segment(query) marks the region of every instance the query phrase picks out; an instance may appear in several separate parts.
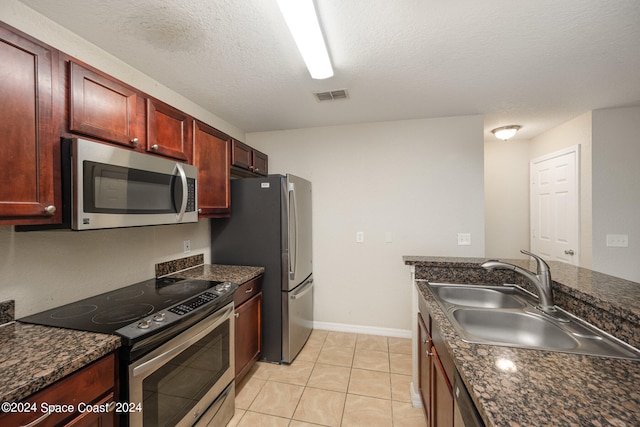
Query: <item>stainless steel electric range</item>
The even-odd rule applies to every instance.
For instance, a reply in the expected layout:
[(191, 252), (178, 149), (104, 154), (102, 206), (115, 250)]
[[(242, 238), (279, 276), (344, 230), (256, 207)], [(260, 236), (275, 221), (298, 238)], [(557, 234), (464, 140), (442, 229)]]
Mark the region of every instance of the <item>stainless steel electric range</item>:
[(233, 295), (238, 286), (232, 283), (190, 279), (161, 278), (148, 280), (19, 319), (23, 322), (87, 331), (119, 335), (123, 341), (120, 351), (120, 401), (140, 405), (141, 411), (134, 411), (120, 421), (123, 425), (148, 427), (155, 426), (224, 426), (234, 414), (234, 316)]

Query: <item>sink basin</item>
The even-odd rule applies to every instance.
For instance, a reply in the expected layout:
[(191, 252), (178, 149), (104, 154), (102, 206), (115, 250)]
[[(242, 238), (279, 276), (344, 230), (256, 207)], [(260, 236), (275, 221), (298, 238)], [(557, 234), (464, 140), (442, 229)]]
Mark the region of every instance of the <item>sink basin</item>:
[(459, 284), (429, 283), (428, 286), (435, 299), (463, 341), (475, 343), (552, 351), (627, 359), (640, 360), (640, 350), (621, 341), (581, 319), (559, 308), (553, 315), (544, 313), (536, 308), (538, 301), (537, 297), (517, 285), (490, 286)]
[(468, 336), (484, 340), (488, 342), (515, 344), (533, 348), (574, 349), (578, 346), (578, 342), (568, 333), (545, 318), (522, 312), (480, 310), (472, 309), (457, 309), (452, 312), (453, 317)]
[(435, 286), (431, 289), (437, 297), (450, 304), (461, 306), (467, 306), (489, 308), (517, 308), (522, 307), (526, 304), (520, 301), (514, 296), (513, 287), (507, 287), (503, 289), (496, 289), (472, 285), (470, 286), (450, 286), (443, 285), (439, 286)]

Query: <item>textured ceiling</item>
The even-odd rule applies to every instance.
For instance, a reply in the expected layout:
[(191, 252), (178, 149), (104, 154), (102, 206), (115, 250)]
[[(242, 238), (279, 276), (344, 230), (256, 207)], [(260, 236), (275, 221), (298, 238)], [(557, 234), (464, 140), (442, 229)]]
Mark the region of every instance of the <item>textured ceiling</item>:
[[(311, 80), (274, 0), (21, 0), (25, 4), (86, 39), (243, 130), (249, 132), (378, 121), (484, 114), (486, 139), (491, 128), (515, 123), (523, 126), (518, 138), (529, 138), (592, 109), (634, 105), (640, 105), (640, 0), (546, 0), (524, 1), (502, 0), (315, 0), (334, 66), (335, 76), (326, 80)], [(346, 88), (349, 92), (349, 100), (319, 103), (311, 93)]]

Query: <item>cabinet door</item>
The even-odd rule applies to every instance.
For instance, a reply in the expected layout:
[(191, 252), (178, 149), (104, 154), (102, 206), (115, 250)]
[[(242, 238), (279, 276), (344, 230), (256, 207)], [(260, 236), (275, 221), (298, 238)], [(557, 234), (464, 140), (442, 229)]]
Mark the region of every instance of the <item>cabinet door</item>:
[(237, 383), (243, 378), (251, 367), (254, 361), (258, 358), (261, 351), (262, 338), (261, 335), (261, 319), (262, 293), (259, 293), (236, 308), (235, 319), (235, 369), (236, 375), (235, 379)]
[(61, 222), (61, 194), (55, 190), (59, 172), (59, 127), (54, 98), (57, 91), (57, 51), (42, 45), (29, 38), (17, 34), (0, 24), (0, 134), (2, 138), (0, 147), (0, 224), (7, 225), (34, 224), (53, 224)]
[[(79, 416), (64, 424), (64, 427), (112, 427), (116, 425), (116, 419), (114, 393), (110, 393), (105, 397), (97, 402), (93, 403), (91, 406), (95, 406), (101, 408), (109, 407), (112, 411), (108, 412), (101, 412), (97, 411), (93, 412), (88, 411), (84, 412)], [(107, 406), (112, 404), (112, 407)]]
[(418, 313), (418, 330), (419, 334), (418, 353), (419, 388), (421, 397), (427, 420), (427, 425), (430, 425), (431, 413), (430, 403), (431, 401), (431, 372), (430, 368), (431, 348), (431, 339), (424, 321), (421, 315)]
[(187, 162), (191, 162), (190, 125), (191, 117), (174, 108), (155, 99), (147, 98), (147, 151)]
[(253, 166), (253, 151), (251, 147), (241, 142), (234, 139), (232, 149), (232, 154), (231, 165), (237, 167), (248, 170), (252, 170)]
[(267, 176), (268, 172), (268, 156), (260, 151), (253, 149), (253, 172), (259, 175)]
[(198, 121), (194, 121), (194, 164), (198, 169), (198, 198), (199, 216), (204, 217), (213, 217), (228, 216), (230, 212), (230, 138), (224, 134)]
[(430, 369), (432, 393), (431, 394), (431, 427), (453, 427), (454, 409), (453, 411), (454, 404), (453, 393), (451, 384), (448, 379), (444, 368), (441, 362), (435, 347), (431, 347), (431, 351), (433, 355), (431, 358)]
[(71, 61), (70, 66), (70, 109), (69, 122), (70, 132), (82, 134), (129, 147), (134, 147), (138, 144), (140, 136), (137, 127), (137, 95), (132, 89), (114, 80), (87, 69)]

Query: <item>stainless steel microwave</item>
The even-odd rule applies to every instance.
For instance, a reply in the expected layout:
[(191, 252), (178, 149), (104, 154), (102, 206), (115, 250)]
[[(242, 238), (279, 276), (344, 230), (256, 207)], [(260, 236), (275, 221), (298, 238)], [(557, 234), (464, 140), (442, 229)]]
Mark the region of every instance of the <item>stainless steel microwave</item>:
[(70, 213), (70, 228), (74, 230), (82, 230), (153, 225), (185, 223), (198, 221), (197, 187), (197, 167), (167, 159), (78, 138), (65, 141), (69, 145), (71, 197), (67, 197)]

